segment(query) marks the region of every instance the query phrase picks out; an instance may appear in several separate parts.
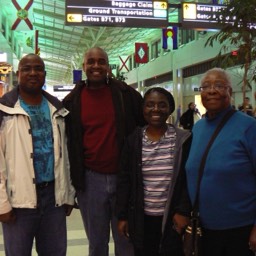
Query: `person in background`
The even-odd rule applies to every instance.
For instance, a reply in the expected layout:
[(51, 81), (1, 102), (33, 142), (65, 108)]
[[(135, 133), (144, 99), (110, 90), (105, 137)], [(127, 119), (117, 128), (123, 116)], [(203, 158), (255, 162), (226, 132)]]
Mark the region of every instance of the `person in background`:
[(253, 116), (253, 108), (251, 104), (250, 103), (250, 99), (249, 97), (245, 97), (244, 102), (243, 104), (239, 105), (238, 110), (243, 112), (250, 116)]
[(20, 60), (17, 73), (18, 81), (18, 86), (0, 98), (0, 219), (2, 223), (5, 253), (9, 256), (26, 255), (31, 255), (34, 238), (37, 254), (44, 256), (66, 256), (67, 240), (66, 216), (70, 215), (74, 202), (75, 190), (71, 184), (65, 132), (65, 122), (64, 118), (67, 113), (59, 100), (42, 90), (46, 75), (44, 61), (37, 54), (28, 54)]
[(111, 226), (115, 248), (115, 255), (126, 256), (131, 256), (133, 250), (131, 244), (117, 233), (117, 219), (114, 213), (114, 209), (116, 200), (116, 184), (117, 174), (119, 170), (120, 152), (123, 146), (124, 138), (134, 130), (136, 126), (144, 124), (142, 112), (142, 97), (137, 91), (126, 84), (111, 77), (110, 78), (111, 71), (109, 65), (108, 54), (101, 48), (95, 47), (90, 49), (85, 53), (84, 58), (83, 69), (87, 77), (87, 81), (80, 81), (70, 93), (64, 99), (64, 105), (70, 112), (66, 119), (72, 182), (76, 189), (78, 202), (87, 236), (89, 241), (89, 256), (105, 256), (109, 255), (110, 226)]
[(147, 123), (143, 128), (139, 127), (128, 137), (122, 154), (121, 171), (118, 177), (117, 200), (117, 205), (116, 210), (119, 221), (118, 226), (119, 233), (124, 236), (130, 237), (135, 249), (135, 256), (162, 256), (166, 255), (179, 256), (183, 256), (182, 247), (182, 234), (186, 225), (187, 225), (191, 207), (186, 187), (186, 181), (184, 165), (189, 149), (191, 136), (190, 132), (178, 128), (171, 124), (167, 124), (166, 121), (169, 116), (175, 109), (175, 105), (173, 97), (169, 92), (162, 88), (157, 87), (148, 90), (145, 94), (143, 104), (143, 109), (144, 117)]
[[(256, 137), (256, 120), (240, 111), (236, 111), (226, 123), (214, 141), (208, 154), (200, 186), (199, 203), (199, 214), (203, 228), (203, 256), (253, 256), (256, 250), (256, 149), (255, 145)], [(202, 78), (200, 90), (202, 103), (207, 110), (205, 118), (198, 121), (192, 129), (193, 138), (189, 156), (186, 164), (187, 182), (191, 201), (194, 202), (197, 184), (199, 166), (201, 161), (202, 156), (213, 133), (223, 116), (232, 109), (231, 103), (232, 87), (230, 78), (228, 74), (225, 70), (219, 68), (215, 68), (206, 72)]]
[(194, 102), (190, 102), (188, 105), (188, 109), (182, 114), (179, 120), (180, 124), (183, 128), (191, 131), (195, 123), (200, 119), (201, 119), (201, 116)]
[(181, 110), (182, 112), (181, 107), (179, 104), (176, 112), (176, 117), (175, 126), (178, 126), (179, 125), (179, 121), (181, 114)]
[(255, 106), (253, 113), (253, 117), (256, 118), (256, 108)]

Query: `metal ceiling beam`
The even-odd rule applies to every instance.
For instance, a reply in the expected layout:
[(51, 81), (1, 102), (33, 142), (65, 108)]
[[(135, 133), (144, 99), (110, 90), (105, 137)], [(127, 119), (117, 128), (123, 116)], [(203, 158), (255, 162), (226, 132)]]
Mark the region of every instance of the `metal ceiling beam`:
[(35, 14), (43, 15), (42, 16), (43, 18), (48, 17), (55, 19), (57, 19), (61, 21), (63, 24), (63, 20), (65, 20), (65, 15), (63, 14), (58, 14), (54, 12), (47, 11), (35, 8), (33, 10), (34, 15)]
[[(41, 31), (45, 31), (45, 30), (49, 31), (53, 33), (57, 32), (61, 34), (64, 34), (72, 36), (70, 35), (71, 32), (70, 30), (66, 30), (63, 26), (63, 28), (59, 28), (47, 25), (44, 25), (39, 23), (35, 23), (33, 24), (35, 28), (36, 29), (40, 30), (41, 28)], [(75, 36), (79, 38), (81, 37), (81, 33), (73, 32), (72, 35), (73, 36)]]
[[(54, 33), (53, 36), (49, 36), (44, 34), (40, 34), (40, 40), (47, 40), (56, 42), (64, 44), (70, 45), (70, 41), (66, 40), (66, 37), (65, 36), (61, 37), (63, 38), (61, 39), (54, 37)], [(78, 40), (77, 45), (87, 47), (91, 41), (88, 39), (84, 39), (83, 37), (83, 41), (87, 41), (87, 43), (82, 43), (79, 41)]]

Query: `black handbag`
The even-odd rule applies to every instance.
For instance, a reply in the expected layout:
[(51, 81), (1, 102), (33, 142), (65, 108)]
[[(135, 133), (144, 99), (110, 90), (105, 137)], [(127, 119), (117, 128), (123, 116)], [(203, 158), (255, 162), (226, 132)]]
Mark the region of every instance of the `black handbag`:
[(202, 236), (203, 234), (199, 216), (199, 193), (200, 185), (203, 174), (205, 164), (208, 153), (211, 146), (222, 128), (228, 120), (236, 111), (232, 109), (226, 113), (218, 125), (211, 138), (202, 157), (198, 174), (197, 186), (195, 200), (192, 209), (191, 215), (190, 222), (187, 226), (183, 237), (183, 251), (185, 256), (201, 256), (202, 254)]
[(203, 254), (201, 254), (202, 248), (202, 230), (200, 222), (199, 216), (194, 216), (190, 218), (190, 222), (186, 227), (183, 239), (183, 251), (185, 256), (199, 256)]

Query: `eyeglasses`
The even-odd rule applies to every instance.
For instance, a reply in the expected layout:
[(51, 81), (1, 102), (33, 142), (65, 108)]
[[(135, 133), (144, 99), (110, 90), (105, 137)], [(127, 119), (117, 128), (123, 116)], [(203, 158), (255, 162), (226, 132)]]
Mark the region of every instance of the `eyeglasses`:
[(149, 101), (151, 102), (146, 102), (145, 105), (146, 108), (151, 110), (156, 109), (161, 110), (165, 109), (164, 110), (167, 108), (169, 108), (168, 104), (164, 103), (166, 102), (161, 102), (157, 103), (153, 102)]
[(212, 89), (216, 90), (217, 91), (222, 92), (226, 90), (228, 88), (229, 88), (231, 87), (224, 84), (219, 82), (214, 83), (210, 83), (206, 82), (208, 83), (203, 83), (201, 87), (199, 87), (199, 90), (202, 92), (208, 92)]
[(33, 70), (35, 70), (33, 71), (37, 73), (41, 73), (45, 72), (45, 70), (43, 66), (33, 66), (35, 67), (29, 66), (24, 66), (20, 68), (20, 71), (24, 73), (29, 73)]

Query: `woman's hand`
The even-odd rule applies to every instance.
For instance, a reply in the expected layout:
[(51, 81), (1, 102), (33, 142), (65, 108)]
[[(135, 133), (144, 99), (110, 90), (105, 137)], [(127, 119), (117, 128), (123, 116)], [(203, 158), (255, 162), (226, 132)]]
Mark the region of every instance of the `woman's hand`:
[(189, 223), (189, 218), (185, 216), (181, 215), (177, 213), (173, 216), (173, 228), (180, 234), (182, 234), (184, 230)]

